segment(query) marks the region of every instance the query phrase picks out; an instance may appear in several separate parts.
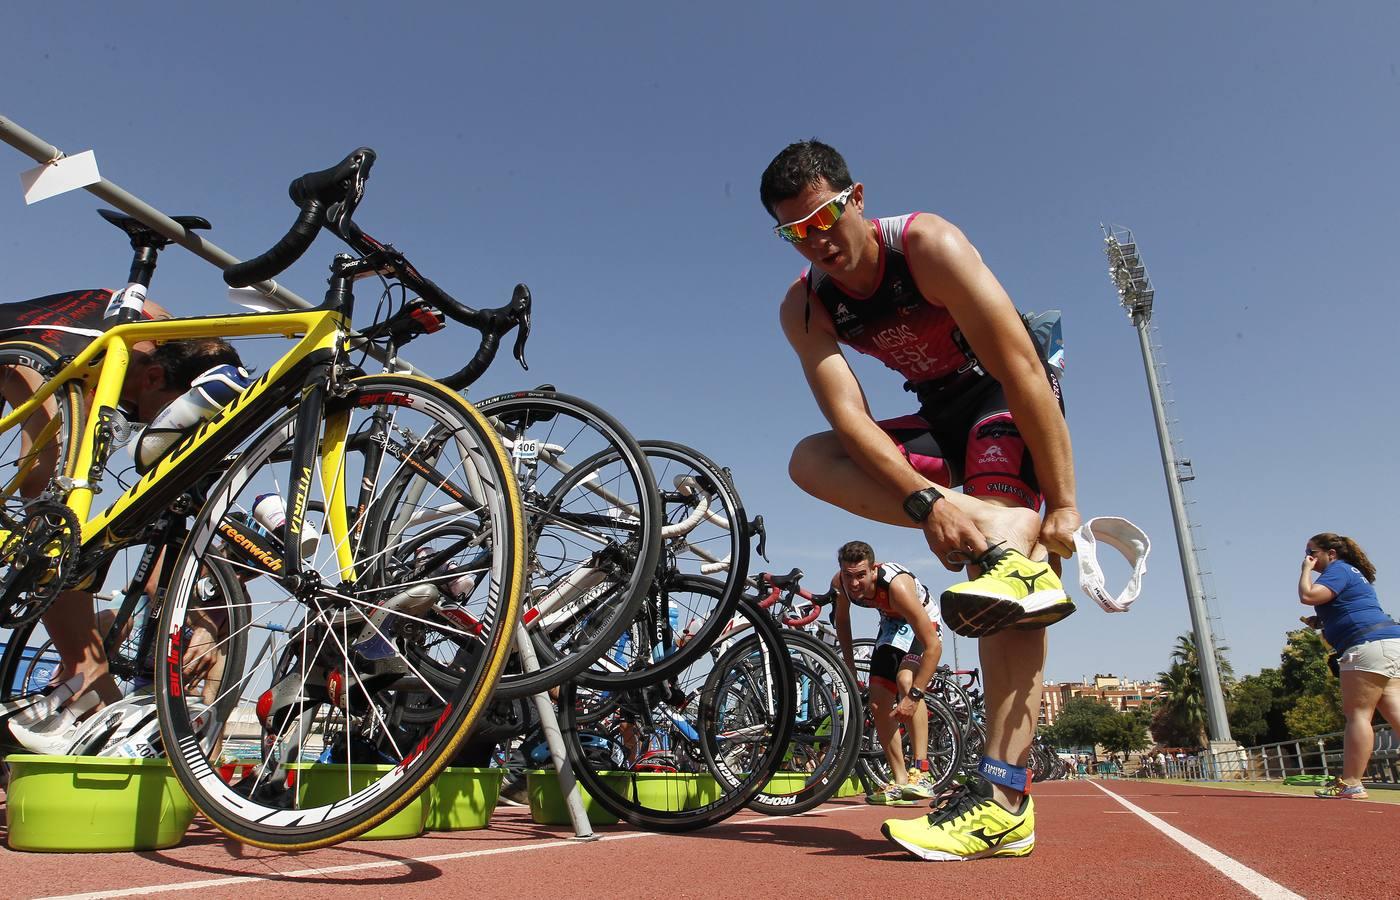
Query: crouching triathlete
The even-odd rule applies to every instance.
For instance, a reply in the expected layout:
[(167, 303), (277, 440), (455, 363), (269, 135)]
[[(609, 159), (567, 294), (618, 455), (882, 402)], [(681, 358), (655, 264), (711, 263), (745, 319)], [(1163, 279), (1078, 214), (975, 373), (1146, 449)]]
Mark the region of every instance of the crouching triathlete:
[[(867, 796), (867, 802), (888, 805), (911, 805), (914, 801), (933, 797), (927, 757), (928, 721), (921, 686), (927, 685), (934, 675), (941, 655), (941, 626), (938, 604), (911, 572), (898, 564), (877, 562), (870, 544), (852, 540), (838, 550), (839, 570), (830, 583), (835, 594), (834, 619), (845, 664), (855, 671), (850, 621), (851, 604), (876, 610), (881, 614), (876, 643), (870, 662), (869, 683), (871, 714), (894, 780), (882, 790)], [(905, 764), (899, 722), (908, 723), (913, 755), (912, 769)]]

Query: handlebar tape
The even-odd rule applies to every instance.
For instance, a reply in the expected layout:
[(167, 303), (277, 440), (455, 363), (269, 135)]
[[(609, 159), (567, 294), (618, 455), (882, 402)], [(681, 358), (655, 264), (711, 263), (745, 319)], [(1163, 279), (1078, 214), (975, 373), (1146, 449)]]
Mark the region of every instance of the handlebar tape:
[(313, 243), (325, 220), (325, 204), (313, 198), (305, 203), (298, 218), (286, 235), (270, 249), (257, 257), (234, 265), (224, 270), (223, 277), (228, 286), (239, 288), (271, 279), (295, 263)]

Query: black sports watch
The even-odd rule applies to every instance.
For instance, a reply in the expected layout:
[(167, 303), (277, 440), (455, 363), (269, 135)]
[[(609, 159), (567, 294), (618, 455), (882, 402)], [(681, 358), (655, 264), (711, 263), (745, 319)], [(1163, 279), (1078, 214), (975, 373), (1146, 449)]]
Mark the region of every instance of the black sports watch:
[(919, 688), (911, 686), (906, 693), (907, 697), (917, 702), (924, 700), (925, 696), (925, 692)]
[(903, 502), (903, 508), (906, 514), (916, 523), (922, 524), (928, 518), (935, 503), (943, 498), (942, 494), (934, 488), (930, 487), (910, 494)]

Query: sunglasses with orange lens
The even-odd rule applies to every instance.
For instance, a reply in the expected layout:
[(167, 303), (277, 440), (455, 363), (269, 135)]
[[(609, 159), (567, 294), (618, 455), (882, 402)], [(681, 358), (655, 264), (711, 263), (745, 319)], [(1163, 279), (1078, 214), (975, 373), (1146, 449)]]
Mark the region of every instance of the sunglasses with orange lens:
[(810, 228), (825, 232), (833, 227), (842, 215), (855, 186), (851, 185), (836, 196), (823, 204), (811, 213), (801, 219), (775, 227), (776, 234), (784, 240), (793, 243), (800, 243), (807, 238)]

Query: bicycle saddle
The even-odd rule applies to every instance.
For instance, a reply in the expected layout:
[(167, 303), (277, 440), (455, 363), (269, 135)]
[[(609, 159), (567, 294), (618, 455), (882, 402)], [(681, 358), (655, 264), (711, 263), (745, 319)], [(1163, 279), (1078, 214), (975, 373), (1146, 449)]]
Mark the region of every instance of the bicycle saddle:
[[(172, 241), (134, 217), (109, 209), (101, 208), (96, 211), (107, 221), (124, 231), (130, 238), (133, 247), (153, 247), (158, 249), (166, 246)], [(188, 230), (207, 230), (213, 227), (204, 217), (194, 216), (173, 216), (172, 220)]]

